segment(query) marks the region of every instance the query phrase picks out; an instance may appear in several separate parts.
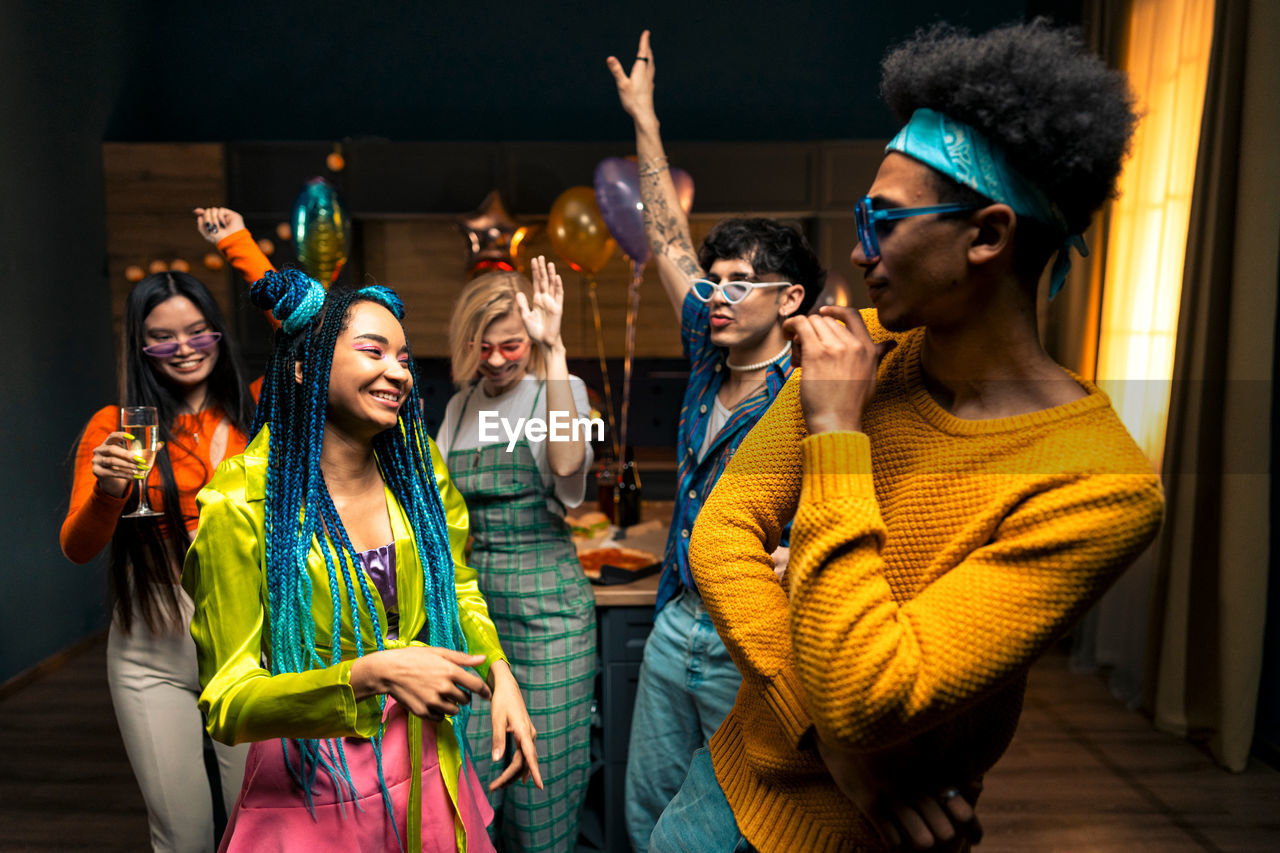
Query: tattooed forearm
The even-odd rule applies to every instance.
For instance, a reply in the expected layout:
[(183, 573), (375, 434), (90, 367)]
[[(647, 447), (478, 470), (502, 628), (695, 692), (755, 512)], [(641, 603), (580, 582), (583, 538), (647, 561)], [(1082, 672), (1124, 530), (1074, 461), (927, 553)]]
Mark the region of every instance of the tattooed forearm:
[(666, 176), (663, 172), (641, 176), (640, 185), (643, 208), (644, 227), (654, 255), (668, 255), (687, 275), (694, 276), (701, 274), (691, 242), (687, 222), (681, 210), (673, 210), (662, 182)]
[(696, 260), (691, 248), (689, 248), (688, 253), (677, 256), (676, 261), (682, 272), (692, 279), (703, 277), (703, 272), (699, 264)]

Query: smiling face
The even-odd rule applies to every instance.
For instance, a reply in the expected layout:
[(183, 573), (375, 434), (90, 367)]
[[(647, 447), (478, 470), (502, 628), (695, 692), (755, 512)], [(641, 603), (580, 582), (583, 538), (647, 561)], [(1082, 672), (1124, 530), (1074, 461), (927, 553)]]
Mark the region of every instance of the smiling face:
[(403, 327), (387, 308), (372, 302), (358, 302), (350, 308), (345, 329), (338, 335), (329, 380), (328, 415), (330, 422), (351, 435), (374, 435), (396, 425), (400, 409), (412, 388), (412, 376), (408, 368), (409, 353)]
[[(719, 291), (714, 294), (709, 304), (710, 341), (717, 346), (733, 349), (755, 347), (780, 325), (782, 319), (797, 308), (803, 296), (803, 287), (796, 285), (789, 288), (755, 288), (740, 302), (730, 305)], [(785, 280), (780, 274), (756, 274), (751, 262), (745, 258), (715, 260), (707, 273), (707, 279), (716, 283), (735, 281), (769, 282)]]
[(188, 395), (206, 383), (219, 357), (221, 343), (206, 350), (197, 350), (189, 345), (188, 339), (192, 336), (213, 330), (204, 316), (192, 301), (185, 296), (175, 295), (158, 304), (148, 313), (143, 322), (143, 338), (144, 346), (177, 342), (179, 348), (172, 356), (161, 358), (148, 356), (153, 367), (166, 381)]
[[(532, 344), (521, 317), (514, 311), (491, 322), (481, 337), (481, 358), (477, 370), (482, 379), (484, 393), (494, 396), (508, 390), (525, 376), (531, 359)], [(513, 360), (506, 356), (516, 356)]]
[[(962, 319), (968, 312), (967, 255), (970, 226), (966, 219), (941, 218), (935, 213), (876, 224), (880, 257), (868, 259), (860, 243), (852, 250), (851, 261), (864, 269), (869, 293), (882, 327), (898, 333), (922, 325), (945, 325)], [(895, 152), (886, 156), (868, 193), (878, 208), (927, 206), (940, 203), (931, 168), (909, 157)]]

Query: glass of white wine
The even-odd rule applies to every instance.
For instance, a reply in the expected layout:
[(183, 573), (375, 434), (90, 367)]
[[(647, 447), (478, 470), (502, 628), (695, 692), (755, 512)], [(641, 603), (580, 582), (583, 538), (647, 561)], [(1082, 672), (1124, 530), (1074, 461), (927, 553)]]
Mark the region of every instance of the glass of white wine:
[(139, 482), (139, 502), (136, 510), (123, 516), (125, 518), (152, 517), (163, 515), (149, 507), (147, 483), (155, 458), (159, 444), (158, 414), (156, 407), (144, 406), (121, 408), (121, 431), (132, 437), (128, 447), (135, 457), (141, 457), (146, 468)]

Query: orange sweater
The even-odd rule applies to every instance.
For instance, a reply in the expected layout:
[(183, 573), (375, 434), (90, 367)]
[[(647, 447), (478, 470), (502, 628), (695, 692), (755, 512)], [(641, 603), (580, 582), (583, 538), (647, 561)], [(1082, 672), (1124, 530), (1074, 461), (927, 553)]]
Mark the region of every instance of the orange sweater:
[(222, 238), (217, 244), (218, 248), (248, 283), (252, 284), (274, 269), (273, 265), (260, 248), (248, 229), (241, 229)]
[[(61, 529), (60, 541), (63, 552), (72, 562), (85, 563), (94, 558), (110, 540), (131, 491), (120, 497), (114, 497), (101, 490), (92, 471), (92, 453), (105, 439), (108, 434), (119, 429), (120, 409), (116, 406), (107, 406), (95, 413), (86, 426), (77, 449), (70, 506)], [(215, 434), (225, 416), (221, 409), (214, 407), (195, 414), (180, 415), (173, 426), (176, 439), (161, 451), (168, 453), (179, 494), (181, 511), (188, 531), (194, 531), (198, 519), (196, 496), (212, 475), (216, 466), (210, 456)], [(247, 437), (227, 421), (225, 447), (218, 462), (242, 453), (247, 445)], [(147, 480), (149, 502), (154, 510), (163, 511), (162, 488), (159, 475), (153, 471)], [(261, 384), (261, 378), (251, 385), (251, 392), (257, 400)], [(161, 520), (162, 536), (170, 536)]]
[[(761, 851), (879, 850), (876, 833), (838, 790), (805, 736), (814, 725), (824, 741), (849, 750), (881, 749), (912, 738), (925, 755), (920, 767), (902, 769), (909, 776), (942, 786), (966, 781), (988, 770), (1005, 750), (1016, 726), (1028, 667), (1089, 607), (1156, 535), (1164, 505), (1159, 482), (1100, 390), (1081, 381), (1089, 396), (1051, 409), (1015, 417), (980, 421), (959, 420), (937, 406), (921, 382), (920, 357), (924, 331), (905, 332), (880, 367), (876, 393), (864, 414), (865, 433), (807, 434), (796, 374), (742, 445), (699, 516), (690, 546), (691, 565), (705, 604), (744, 678), (735, 706), (710, 743), (715, 770), (743, 834)], [(770, 554), (785, 523), (794, 518), (786, 589), (775, 580)], [(889, 338), (871, 310), (862, 313), (877, 342)]]
[[(70, 508), (61, 529), (60, 539), (63, 553), (75, 563), (85, 563), (94, 558), (110, 540), (130, 492), (118, 498), (101, 491), (92, 472), (92, 452), (109, 433), (119, 429), (119, 407), (109, 406), (97, 411), (86, 426), (77, 449)], [(180, 415), (172, 428), (179, 437), (174, 446), (166, 447), (173, 469), (187, 531), (194, 531), (198, 520), (196, 494), (206, 484), (216, 468), (209, 456), (213, 435), (224, 413), (215, 408), (192, 415)], [(216, 245), (251, 284), (274, 268), (246, 229), (241, 229), (221, 239)], [(243, 453), (249, 438), (233, 428), (229, 430), (222, 460)], [(149, 502), (154, 510), (163, 511), (160, 478), (154, 471), (147, 481)], [(250, 385), (253, 400), (257, 401), (263, 379), (259, 378)], [(274, 328), (279, 325), (268, 311), (267, 315)], [(162, 536), (170, 535), (161, 520)]]

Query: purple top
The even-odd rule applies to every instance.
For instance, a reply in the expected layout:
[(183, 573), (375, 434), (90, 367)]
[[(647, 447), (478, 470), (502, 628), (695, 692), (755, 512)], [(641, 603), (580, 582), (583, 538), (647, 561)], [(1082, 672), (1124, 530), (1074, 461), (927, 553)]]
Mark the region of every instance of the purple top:
[(382, 599), (388, 620), (385, 635), (388, 639), (396, 639), (398, 627), (398, 608), (396, 587), (395, 542), (357, 554), (357, 557), (362, 567), (373, 583)]

